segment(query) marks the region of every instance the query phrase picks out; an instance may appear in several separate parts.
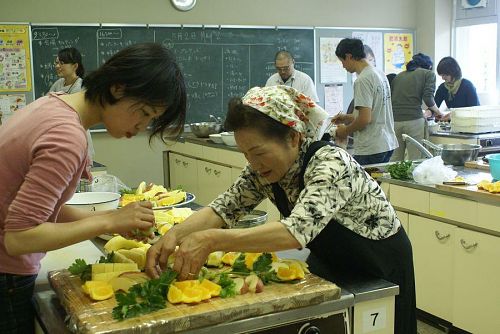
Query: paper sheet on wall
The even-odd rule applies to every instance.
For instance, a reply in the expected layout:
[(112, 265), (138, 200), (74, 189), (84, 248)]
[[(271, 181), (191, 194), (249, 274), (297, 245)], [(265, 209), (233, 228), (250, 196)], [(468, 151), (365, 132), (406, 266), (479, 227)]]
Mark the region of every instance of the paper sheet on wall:
[(3, 123), (12, 115), (12, 113), (26, 106), (26, 96), (23, 94), (0, 94), (0, 122)]
[(343, 67), (341, 62), (335, 54), (335, 51), (338, 44), (343, 38), (320, 38), (320, 65), (321, 83), (343, 83), (347, 82), (347, 71)]
[[(365, 53), (367, 53), (367, 60), (375, 67), (383, 71), (384, 69), (383, 46), (383, 34), (380, 32), (371, 32), (359, 31), (355, 31), (351, 34), (353, 38), (357, 38), (361, 40), (365, 46)], [(370, 55), (368, 51), (372, 51), (373, 55)], [(368, 45), (369, 49), (366, 47)]]
[(413, 38), (412, 34), (408, 33), (385, 33), (384, 36), (384, 51), (385, 73), (398, 73), (403, 71), (406, 69), (405, 64), (412, 59), (413, 53)]
[(343, 85), (326, 85), (324, 89), (325, 97), (325, 110), (330, 116), (334, 116), (341, 112), (343, 108)]

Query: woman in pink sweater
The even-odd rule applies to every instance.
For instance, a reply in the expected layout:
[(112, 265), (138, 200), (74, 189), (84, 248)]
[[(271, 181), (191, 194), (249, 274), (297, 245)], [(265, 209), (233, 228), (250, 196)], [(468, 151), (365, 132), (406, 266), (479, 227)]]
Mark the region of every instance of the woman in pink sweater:
[(88, 165), (86, 130), (95, 125), (103, 124), (111, 136), (117, 138), (130, 138), (150, 127), (152, 136), (176, 138), (183, 128), (186, 110), (186, 91), (183, 76), (171, 52), (159, 44), (151, 43), (131, 46), (117, 53), (97, 70), (86, 77), (83, 82), (84, 90), (74, 94), (52, 93), (35, 101), (13, 115), (8, 122), (0, 127), (0, 188), (0, 333), (32, 333), (34, 313), (31, 302), (35, 280), (40, 267), (40, 261), (48, 251), (60, 248), (89, 239), (104, 233), (115, 233), (126, 234), (135, 229), (147, 230), (155, 222), (151, 204), (147, 202), (130, 204), (119, 210), (99, 212), (88, 212), (64, 205), (72, 196), (82, 175), (88, 174)]

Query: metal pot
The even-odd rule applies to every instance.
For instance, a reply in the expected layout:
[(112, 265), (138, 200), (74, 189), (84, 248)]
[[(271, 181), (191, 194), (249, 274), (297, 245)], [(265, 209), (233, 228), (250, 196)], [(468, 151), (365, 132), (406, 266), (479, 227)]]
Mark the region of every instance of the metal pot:
[(415, 139), (405, 134), (402, 134), (403, 140), (412, 142), (427, 158), (431, 158), (435, 155), (436, 156), (441, 156), (444, 163), (449, 165), (449, 164), (457, 166), (463, 166), (466, 161), (476, 160), (481, 146), (474, 144), (451, 144), (437, 145), (424, 139), (423, 138), (423, 143), (430, 147), (434, 150), (435, 154), (434, 155)]
[(476, 160), (479, 152), (481, 148), (481, 145), (473, 144), (445, 144), (437, 145), (431, 142), (424, 139), (423, 143), (430, 147), (435, 151), (435, 155), (441, 155), (442, 159), (445, 164), (450, 164), (456, 166), (463, 166), (466, 161)]
[(219, 133), (221, 130), (221, 124), (216, 122), (200, 122), (198, 123), (191, 123), (190, 126), (191, 131), (198, 137), (207, 137), (211, 134)]

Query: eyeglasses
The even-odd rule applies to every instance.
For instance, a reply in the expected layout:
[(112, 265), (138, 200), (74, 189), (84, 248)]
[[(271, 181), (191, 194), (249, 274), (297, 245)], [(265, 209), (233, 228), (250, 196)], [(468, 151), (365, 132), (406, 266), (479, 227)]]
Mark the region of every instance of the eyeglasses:
[(56, 59), (54, 62), (54, 65), (57, 66), (57, 65), (61, 66), (65, 64), (64, 62)]

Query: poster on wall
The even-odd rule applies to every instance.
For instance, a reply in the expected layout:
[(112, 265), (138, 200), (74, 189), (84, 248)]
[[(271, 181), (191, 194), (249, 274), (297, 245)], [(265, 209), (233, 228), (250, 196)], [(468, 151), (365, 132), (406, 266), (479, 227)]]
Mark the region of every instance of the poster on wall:
[(4, 123), (14, 112), (25, 107), (26, 105), (26, 98), (24, 94), (0, 94), (0, 124)]
[(383, 36), (382, 32), (373, 32), (357, 31), (352, 32), (352, 37), (355, 38), (360, 39), (363, 43), (365, 47), (365, 52), (368, 60), (371, 65), (383, 71), (384, 71), (383, 45)]
[(401, 72), (405, 70), (405, 64), (410, 61), (413, 55), (413, 38), (412, 34), (408, 33), (384, 33), (384, 48), (385, 70), (385, 74), (393, 73), (397, 73)]
[(338, 44), (343, 38), (320, 38), (320, 72), (321, 76), (320, 81), (322, 83), (343, 83), (347, 82), (347, 71), (343, 67), (341, 62), (335, 54), (335, 51)]
[(31, 91), (31, 85), (30, 48), (29, 35), (29, 25), (0, 25), (0, 92)]
[(326, 85), (324, 89), (325, 95), (325, 111), (332, 117), (343, 111), (343, 85), (338, 85)]

